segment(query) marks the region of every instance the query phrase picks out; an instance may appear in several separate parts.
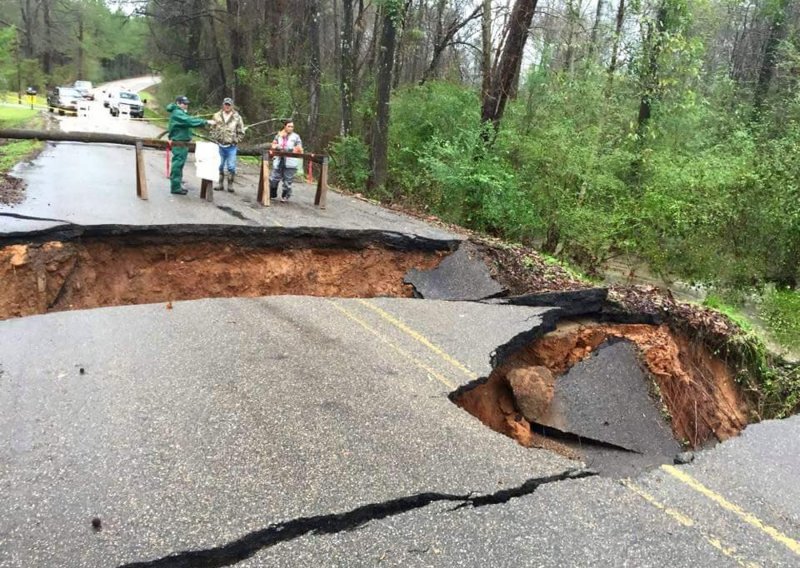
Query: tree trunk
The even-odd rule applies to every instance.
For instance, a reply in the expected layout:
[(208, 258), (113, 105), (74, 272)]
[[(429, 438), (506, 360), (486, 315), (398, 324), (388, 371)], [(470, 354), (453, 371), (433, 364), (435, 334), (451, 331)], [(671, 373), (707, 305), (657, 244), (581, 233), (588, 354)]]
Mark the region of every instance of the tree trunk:
[(564, 70), (571, 74), (573, 70), (574, 54), (574, 47), (573, 42), (575, 34), (574, 31), (576, 18), (580, 16), (576, 14), (576, 9), (574, 4), (574, 0), (567, 0), (567, 44), (564, 62)]
[[(219, 83), (222, 85), (223, 93), (226, 97), (229, 92), (236, 99), (235, 85), (229, 85), (228, 76), (226, 69), (224, 54), (224, 50), (220, 44), (220, 35), (219, 26), (216, 20), (212, 18), (210, 23), (212, 39), (216, 56), (216, 63)], [(228, 91), (232, 88), (232, 92)]]
[(739, 50), (742, 43), (749, 32), (749, 28), (750, 6), (747, 6), (744, 15), (742, 24), (736, 32), (733, 45), (731, 50), (729, 66), (730, 68), (730, 77), (737, 82), (743, 82), (745, 75), (744, 71), (747, 58), (743, 54), (740, 58), (739, 51), (747, 51), (744, 49)]
[(619, 3), (616, 17), (615, 30), (611, 58), (608, 70), (608, 79), (606, 95), (610, 95), (611, 89), (613, 82), (614, 74), (616, 70), (618, 61), (617, 61), (625, 12), (625, 0), (619, 0)]
[(200, 66), (200, 47), (202, 31), (202, 19), (200, 15), (202, 12), (202, 0), (192, 0), (190, 7), (190, 13), (192, 17), (188, 20), (187, 46), (187, 50), (183, 65), (185, 71), (198, 71)]
[(51, 16), (52, 0), (42, 0), (42, 8), (45, 38), (43, 55), (42, 57), (43, 69), (46, 75), (50, 76), (52, 73), (52, 25)]
[(333, 32), (334, 52), (332, 62), (332, 64), (339, 72), (336, 76), (340, 76), (340, 70), (336, 65), (340, 65), (341, 59), (341, 37), (340, 20), (338, 10), (338, 0), (332, 0)]
[(482, 101), (486, 100), (489, 95), (491, 84), (492, 56), (492, 14), (491, 12), (492, 0), (483, 0), (482, 27), (482, 42), (481, 65), (482, 76), (481, 97)]
[(760, 68), (754, 95), (754, 110), (757, 114), (762, 108), (774, 77), (777, 60), (777, 53), (779, 45), (786, 35), (786, 28), (785, 24), (787, 8), (790, 6), (791, 0), (782, 0), (774, 7), (771, 15), (769, 33), (764, 50), (764, 54)]
[(34, 57), (35, 52), (34, 48), (33, 31), (36, 25), (38, 8), (38, 3), (34, 6), (31, 0), (25, 0), (20, 4), (21, 16), (21, 20), (23, 24), (23, 31), (24, 41), (22, 50), (25, 58), (30, 58)]
[(265, 14), (265, 18), (267, 25), (266, 61), (269, 67), (278, 68), (285, 60), (282, 54), (285, 42), (283, 41), (282, 26), (285, 9), (284, 0), (272, 0), (264, 2)]
[(370, 43), (368, 54), (365, 62), (366, 72), (372, 74), (375, 72), (376, 61), (378, 61), (379, 40), (377, 31), (381, 25), (381, 10), (377, 9), (376, 8), (373, 26), (374, 31), (372, 40)]
[(597, 0), (596, 13), (591, 33), (588, 58), (589, 60), (593, 59), (594, 55), (598, 51), (599, 33), (600, 24), (603, 12), (604, 0)]
[(372, 125), (371, 148), (371, 171), (368, 185), (371, 190), (385, 185), (388, 171), (388, 133), (390, 114), (389, 102), (391, 93), (392, 73), (396, 43), (397, 21), (401, 13), (399, 0), (388, 0), (383, 6), (382, 29), (378, 52), (376, 93), (377, 97), (375, 118)]
[(399, 82), (403, 71), (403, 67), (407, 45), (407, 36), (405, 28), (405, 23), (407, 19), (408, 11), (411, 5), (412, 0), (405, 0), (405, 4), (401, 15), (399, 19), (401, 23), (398, 27), (398, 37), (396, 41), (395, 56), (393, 67), (392, 89), (397, 89), (399, 86)]
[(309, 110), (307, 138), (311, 147), (316, 147), (318, 143), (319, 119), (321, 88), (321, 71), (320, 4), (319, 0), (308, 0), (307, 13), (308, 20), (307, 31), (309, 42), (308, 84), (309, 100)]
[(644, 130), (651, 116), (653, 103), (659, 96), (659, 58), (661, 54), (666, 26), (667, 10), (667, 0), (662, 0), (657, 12), (655, 23), (655, 29), (652, 22), (648, 23), (648, 31), (645, 41), (646, 64), (643, 74), (640, 78), (642, 89), (637, 124), (637, 131), (640, 136), (644, 136)]
[(342, 136), (349, 136), (352, 128), (353, 84), (355, 80), (353, 5), (353, 0), (342, 0), (343, 14), (340, 51), (341, 55), (340, 85), (341, 105), (341, 125), (340, 132)]
[(496, 131), (499, 127), (509, 95), (512, 90), (512, 85), (515, 80), (536, 6), (538, 0), (516, 0), (508, 23), (507, 38), (500, 57), (500, 61), (492, 78), (488, 95), (483, 99), (481, 116), (482, 122), (490, 122)]
[(77, 41), (78, 41), (77, 50), (77, 79), (84, 79), (86, 76), (84, 66), (85, 68), (84, 58), (85, 60), (84, 48), (83, 44), (84, 38), (84, 22), (83, 15), (79, 8), (77, 16), (78, 20), (77, 22), (78, 26)]

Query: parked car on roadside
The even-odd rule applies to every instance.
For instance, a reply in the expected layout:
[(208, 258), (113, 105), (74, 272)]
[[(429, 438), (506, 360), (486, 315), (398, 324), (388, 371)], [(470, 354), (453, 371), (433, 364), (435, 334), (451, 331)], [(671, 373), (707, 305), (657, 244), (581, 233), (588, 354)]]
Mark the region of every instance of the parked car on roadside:
[(85, 100), (95, 100), (95, 96), (93, 92), (92, 93), (93, 86), (91, 81), (78, 80), (73, 84), (73, 88), (80, 92)]
[(78, 102), (84, 99), (82, 94), (72, 87), (66, 87), (63, 86), (52, 89), (47, 96), (48, 111), (52, 112), (57, 111), (60, 116), (66, 113), (77, 113), (78, 109)]
[(109, 103), (109, 109), (112, 116), (118, 116), (122, 113), (129, 113), (132, 118), (144, 118), (144, 105), (138, 94), (130, 91), (121, 90), (111, 97)]

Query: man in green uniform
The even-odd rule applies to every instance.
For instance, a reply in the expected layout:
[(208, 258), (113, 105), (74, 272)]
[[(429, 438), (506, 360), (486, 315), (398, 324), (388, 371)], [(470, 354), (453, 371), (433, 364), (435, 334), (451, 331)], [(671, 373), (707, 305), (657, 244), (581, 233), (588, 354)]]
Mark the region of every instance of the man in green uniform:
[(166, 109), (170, 114), (168, 129), (168, 137), (173, 142), (170, 178), (171, 194), (187, 195), (187, 190), (182, 188), (182, 181), (183, 169), (188, 156), (188, 143), (192, 137), (191, 128), (213, 125), (214, 121), (190, 116), (186, 111), (190, 100), (185, 96), (179, 96), (174, 103), (169, 104)]

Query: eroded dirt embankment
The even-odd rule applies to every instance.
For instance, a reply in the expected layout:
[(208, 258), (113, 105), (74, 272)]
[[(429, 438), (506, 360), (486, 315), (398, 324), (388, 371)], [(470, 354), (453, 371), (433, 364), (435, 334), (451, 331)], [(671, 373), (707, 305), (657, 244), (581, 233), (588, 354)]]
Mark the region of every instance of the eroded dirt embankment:
[(97, 240), (8, 245), (0, 250), (0, 319), (65, 310), (216, 297), (249, 297), (282, 294), (349, 297), (412, 296), (413, 288), (403, 283), (403, 277), (410, 268), (429, 269), (438, 265), (445, 252), (423, 251), (399, 251), (376, 246), (360, 250), (324, 249), (274, 249), (219, 242), (203, 242), (167, 244), (140, 243), (105, 238)]
[(727, 366), (704, 347), (672, 331), (665, 325), (657, 326), (638, 324), (571, 324), (562, 324), (556, 331), (542, 337), (516, 353), (493, 371), (488, 380), (474, 388), (456, 393), (454, 401), (494, 430), (516, 439), (521, 445), (555, 450), (574, 458), (575, 450), (532, 432), (531, 423), (524, 416), (546, 416), (549, 410), (557, 377), (588, 356), (603, 343), (613, 338), (626, 339), (634, 343), (640, 352), (642, 361), (654, 381), (653, 394), (662, 405), (675, 438), (693, 448), (702, 447), (707, 441), (722, 441), (738, 434), (748, 423), (749, 409)]

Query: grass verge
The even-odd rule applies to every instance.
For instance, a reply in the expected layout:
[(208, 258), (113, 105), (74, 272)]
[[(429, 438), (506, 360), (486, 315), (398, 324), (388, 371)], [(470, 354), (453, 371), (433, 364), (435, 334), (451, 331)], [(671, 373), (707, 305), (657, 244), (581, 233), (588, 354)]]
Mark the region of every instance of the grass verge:
[(762, 298), (762, 303), (759, 311), (766, 329), (759, 332), (742, 312), (716, 295), (709, 295), (704, 302), (705, 306), (725, 315), (741, 330), (729, 339), (722, 349), (729, 362), (739, 367), (737, 380), (756, 402), (758, 419), (784, 418), (800, 410), (800, 365), (790, 363), (772, 353), (761, 335), (765, 334), (776, 340), (781, 347), (796, 351), (800, 345), (800, 295), (793, 290), (765, 292)]
[(36, 152), (42, 147), (42, 143), (38, 141), (28, 140), (20, 140), (18, 141), (11, 141), (4, 144), (0, 144), (0, 174), (6, 173), (17, 163), (23, 161)]
[(153, 124), (166, 130), (168, 125), (169, 117), (167, 116), (163, 107), (159, 102), (158, 93), (158, 84), (138, 93), (140, 98), (147, 101), (144, 108), (144, 118)]
[[(20, 98), (16, 92), (15, 92), (6, 91), (8, 92), (0, 92), (0, 103), (13, 104), (21, 104), (25, 106), (30, 110), (31, 98), (24, 93)], [(33, 105), (39, 107), (47, 107), (47, 102), (45, 94), (39, 94), (33, 97)]]
[[(0, 142), (0, 175), (5, 174), (17, 163), (23, 161), (38, 152), (43, 146), (43, 142), (29, 140), (12, 141)], [(0, 107), (0, 128), (36, 127), (41, 126), (41, 118), (38, 111), (22, 107)]]
[(0, 128), (16, 128), (30, 124), (38, 115), (38, 111), (23, 107), (0, 107)]

